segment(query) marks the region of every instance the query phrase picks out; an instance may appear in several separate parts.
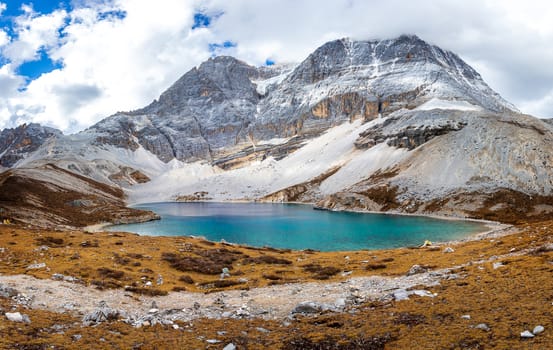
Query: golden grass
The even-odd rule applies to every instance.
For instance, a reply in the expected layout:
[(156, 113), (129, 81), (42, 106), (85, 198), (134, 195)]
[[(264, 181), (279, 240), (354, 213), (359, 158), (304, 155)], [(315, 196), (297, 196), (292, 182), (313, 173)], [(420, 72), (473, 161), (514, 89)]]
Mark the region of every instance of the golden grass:
[[(62, 232), (26, 229), (14, 226), (0, 225), (0, 244), (5, 250), (0, 256), (0, 274), (27, 274), (42, 278), (50, 278), (54, 272), (79, 278), (89, 285), (104, 288), (122, 288), (130, 285), (137, 293), (179, 290), (209, 292), (215, 290), (250, 288), (280, 283), (319, 280), (322, 275), (331, 282), (357, 276), (377, 275), (402, 276), (415, 264), (438, 268), (466, 265), (456, 270), (466, 278), (447, 280), (430, 290), (438, 295), (434, 298), (411, 297), (408, 301), (380, 303), (375, 302), (362, 305), (355, 314), (326, 314), (316, 317), (300, 317), (286, 326), (279, 322), (257, 320), (199, 320), (181, 325), (179, 330), (162, 326), (134, 328), (118, 321), (93, 327), (82, 327), (79, 319), (42, 310), (19, 310), (29, 315), (32, 321), (30, 325), (9, 322), (0, 316), (0, 349), (41, 349), (49, 347), (68, 349), (126, 349), (221, 348), (232, 341), (239, 349), (317, 349), (332, 345), (336, 349), (553, 349), (553, 252), (543, 248), (546, 243), (553, 243), (553, 221), (519, 225), (519, 232), (504, 237), (453, 244), (454, 253), (425, 249), (406, 249), (347, 252), (305, 252), (241, 247), (182, 237), (148, 237), (125, 233), (86, 233), (78, 231)], [(213, 264), (215, 270), (222, 266), (230, 269), (230, 281), (246, 278), (246, 283), (220, 283), (217, 275), (194, 270), (188, 266), (191, 261)], [(526, 329), (531, 330), (537, 324), (543, 325), (546, 331), (532, 340), (522, 340), (518, 334)], [(499, 259), (505, 266), (494, 270), (492, 257), (510, 253), (519, 254)], [(27, 270), (27, 265), (44, 261), (49, 269)], [(11, 301), (0, 298), (0, 309), (11, 310)], [(487, 323), (492, 330), (488, 332), (473, 327), (480, 323)], [(209, 346), (205, 339), (219, 339), (221, 343)], [(157, 287), (155, 282), (160, 274), (165, 282)], [(145, 287), (143, 277), (153, 282), (153, 287)], [(55, 328), (57, 324), (63, 325), (63, 335)], [(460, 317), (467, 313), (472, 317), (469, 321)], [(348, 277), (342, 276), (341, 271), (352, 271)], [(76, 333), (83, 337), (77, 341), (72, 338)], [(259, 331), (258, 326), (270, 332)]]

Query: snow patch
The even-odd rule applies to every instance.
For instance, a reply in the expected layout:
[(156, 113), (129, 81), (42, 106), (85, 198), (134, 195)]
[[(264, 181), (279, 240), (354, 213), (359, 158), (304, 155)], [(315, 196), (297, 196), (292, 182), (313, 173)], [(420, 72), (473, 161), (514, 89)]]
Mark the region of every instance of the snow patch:
[[(208, 191), (208, 197), (214, 200), (250, 200), (262, 197), (273, 192), (310, 180), (336, 166), (342, 167), (350, 161), (354, 155), (358, 155), (359, 151), (354, 147), (354, 142), (362, 131), (383, 121), (377, 120), (364, 124), (359, 120), (352, 123), (347, 122), (330, 129), (322, 135), (314, 139), (282, 160), (277, 161), (270, 157), (262, 161), (253, 162), (245, 167), (227, 171), (223, 171), (206, 163), (194, 163), (184, 164), (178, 168), (165, 172), (148, 183), (133, 186), (128, 192), (130, 203), (138, 203), (173, 200), (179, 195), (189, 195), (199, 191)], [(351, 180), (343, 178), (345, 185), (349, 184)], [(345, 186), (336, 178), (337, 186)], [(344, 174), (351, 175), (353, 171)]]
[(434, 98), (427, 102), (417, 107), (415, 110), (421, 110), (444, 109), (456, 110), (467, 111), (480, 111), (483, 109), (480, 107), (472, 104), (466, 101), (458, 101), (446, 100)]

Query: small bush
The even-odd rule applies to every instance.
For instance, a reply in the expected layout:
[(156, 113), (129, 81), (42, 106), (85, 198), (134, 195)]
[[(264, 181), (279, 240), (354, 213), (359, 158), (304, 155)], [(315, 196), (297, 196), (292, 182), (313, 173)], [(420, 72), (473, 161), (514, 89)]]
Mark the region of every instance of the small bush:
[(110, 289), (115, 289), (120, 288), (123, 286), (122, 285), (114, 281), (109, 280), (107, 281), (101, 280), (103, 281), (96, 280), (92, 280), (91, 283), (93, 285), (99, 290)]
[(63, 246), (64, 242), (65, 241), (61, 238), (56, 238), (49, 236), (45, 237), (40, 237), (36, 239), (37, 245), (42, 246), (42, 245), (50, 247), (58, 247)]
[(98, 240), (90, 241), (87, 240), (80, 243), (80, 246), (84, 248), (95, 247), (99, 247), (99, 243)]
[(282, 349), (285, 350), (324, 350), (328, 349), (339, 350), (353, 350), (357, 349), (372, 350), (381, 350), (385, 349), (386, 344), (394, 339), (388, 332), (387, 334), (375, 336), (363, 336), (358, 338), (345, 340), (330, 337), (328, 335), (324, 338), (316, 341), (302, 336), (288, 340), (283, 344)]
[(384, 269), (388, 266), (387, 265), (378, 263), (374, 264), (370, 264), (366, 266), (366, 270), (375, 270)]
[(426, 319), (425, 315), (413, 314), (407, 312), (403, 312), (398, 315), (398, 317), (394, 320), (394, 324), (401, 324), (406, 325), (410, 327), (425, 323)]
[(131, 286), (129, 286), (124, 289), (127, 291), (132, 292), (138, 294), (149, 296), (164, 296), (168, 294), (168, 293), (169, 292), (156, 289), (148, 288), (137, 287)]
[(183, 275), (179, 277), (179, 281), (189, 284), (193, 284), (194, 282), (194, 280), (188, 275)]
[(280, 276), (279, 276), (272, 274), (265, 274), (262, 276), (266, 279), (273, 281), (281, 280), (284, 279)]
[(244, 254), (241, 252), (224, 248), (219, 249), (213, 249), (197, 250), (193, 252), (196, 256), (184, 256), (173, 253), (162, 253), (162, 260), (169, 262), (172, 267), (183, 272), (187, 271), (213, 275), (221, 273), (222, 269), (225, 267), (232, 271), (232, 264)]
[(116, 253), (114, 253), (114, 262), (120, 265), (128, 265), (131, 261), (132, 260), (126, 257), (122, 257), (120, 256)]
[(341, 269), (334, 267), (330, 266), (324, 267), (318, 264), (309, 264), (302, 266), (304, 270), (304, 271), (312, 273), (314, 273), (313, 277), (314, 279), (325, 280), (337, 274), (341, 271)]
[(219, 280), (211, 281), (200, 283), (200, 286), (207, 288), (224, 288), (241, 284), (243, 284), (243, 282), (237, 281), (235, 280), (226, 279), (222, 280)]
[(291, 265), (292, 263), (290, 260), (279, 258), (269, 255), (261, 255), (261, 256), (253, 258), (252, 257), (244, 259), (244, 263), (247, 264), (253, 264), (251, 263), (260, 264), (270, 264), (287, 265)]
[(120, 279), (124, 276), (124, 272), (122, 271), (112, 270), (112, 269), (101, 267), (103, 268), (98, 268), (97, 271), (100, 276), (104, 278), (109, 278), (116, 279), (116, 280)]
[(169, 262), (171, 267), (179, 271), (186, 272), (195, 272), (212, 275), (220, 274), (223, 268), (226, 267), (231, 268), (231, 266), (227, 266), (227, 264), (218, 263), (206, 258), (201, 258), (185, 256), (179, 256), (173, 253), (162, 253), (162, 260)]

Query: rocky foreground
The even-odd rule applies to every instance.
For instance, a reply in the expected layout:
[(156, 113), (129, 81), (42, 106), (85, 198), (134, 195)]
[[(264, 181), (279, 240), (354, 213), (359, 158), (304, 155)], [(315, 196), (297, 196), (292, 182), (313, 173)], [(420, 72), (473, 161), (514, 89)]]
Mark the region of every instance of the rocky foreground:
[(551, 276), (553, 269), (553, 221), (521, 225), (479, 236), (469, 241), (384, 251), (334, 252), (294, 251), (250, 248), (183, 237), (146, 237), (123, 233), (87, 233), (80, 231), (37, 230), (11, 225), (0, 225), (0, 332), (0, 347), (8, 349), (135, 348), (246, 349), (269, 348), (296, 349), (480, 349), (485, 348), (548, 349), (553, 343)]

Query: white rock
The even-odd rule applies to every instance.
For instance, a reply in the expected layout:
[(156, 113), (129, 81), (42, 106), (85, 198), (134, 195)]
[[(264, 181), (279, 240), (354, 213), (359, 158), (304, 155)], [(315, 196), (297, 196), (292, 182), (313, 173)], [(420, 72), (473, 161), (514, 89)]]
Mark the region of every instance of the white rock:
[(437, 296), (437, 293), (432, 293), (428, 291), (424, 290), (416, 290), (412, 291), (412, 293), (418, 296), (425, 297), (432, 297), (430, 298)]
[(461, 318), (463, 319), (470, 320), (471, 318), (471, 316), (469, 315), (462, 315)]
[(481, 323), (475, 326), (476, 329), (480, 329), (487, 332), (491, 330), (491, 329), (488, 325), (484, 323)]
[(446, 247), (443, 252), (446, 253), (453, 253), (455, 250), (454, 249), (450, 247)]
[(159, 309), (155, 308), (153, 308), (149, 310), (148, 313), (153, 314), (159, 312)]
[(535, 335), (530, 332), (531, 331), (526, 330), (520, 333), (521, 338), (533, 338)]
[(314, 302), (300, 302), (291, 312), (292, 314), (299, 313), (307, 314), (318, 313), (322, 311), (322, 305), (318, 303)]
[(428, 269), (417, 264), (418, 265), (413, 265), (410, 269), (407, 274), (407, 276), (411, 276), (417, 274), (423, 273), (427, 271)]
[(545, 330), (543, 326), (539, 325), (535, 327), (532, 332), (535, 336), (536, 335), (541, 333), (545, 331), (543, 330)]
[(223, 349), (224, 350), (236, 350), (236, 346), (232, 343), (230, 343), (226, 345)]
[(394, 291), (393, 296), (396, 301), (407, 300), (409, 299), (409, 293), (404, 289), (401, 289)]
[(6, 318), (10, 321), (15, 322), (19, 322), (30, 323), (30, 320), (28, 316), (20, 313), (18, 312), (11, 313), (7, 312), (9, 313), (5, 313)]
[(216, 344), (220, 342), (219, 340), (215, 339), (210, 339), (206, 340), (207, 343), (212, 344)]
[(493, 269), (497, 269), (504, 266), (501, 262), (494, 262), (493, 265)]
[(27, 269), (39, 269), (47, 267), (45, 263), (35, 263), (37, 264), (32, 264), (27, 267)]
[(345, 308), (346, 304), (346, 300), (343, 298), (340, 298), (336, 299), (334, 304), (336, 308)]
[(176, 324), (173, 324), (172, 327), (173, 329), (178, 330), (179, 328), (180, 327)]

